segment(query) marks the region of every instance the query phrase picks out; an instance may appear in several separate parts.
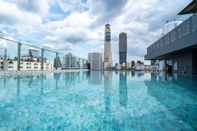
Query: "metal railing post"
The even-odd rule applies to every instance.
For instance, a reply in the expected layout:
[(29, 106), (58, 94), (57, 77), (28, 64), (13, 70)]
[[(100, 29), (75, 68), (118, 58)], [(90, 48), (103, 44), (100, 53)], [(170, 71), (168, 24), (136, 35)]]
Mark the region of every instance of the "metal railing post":
[(18, 51), (17, 49), (18, 53), (17, 51), (18, 56), (17, 57), (17, 71), (20, 71), (20, 67), (21, 59), (21, 45), (23, 44), (19, 43), (17, 45)]
[(43, 72), (44, 68), (44, 50), (45, 49), (41, 48), (41, 69)]

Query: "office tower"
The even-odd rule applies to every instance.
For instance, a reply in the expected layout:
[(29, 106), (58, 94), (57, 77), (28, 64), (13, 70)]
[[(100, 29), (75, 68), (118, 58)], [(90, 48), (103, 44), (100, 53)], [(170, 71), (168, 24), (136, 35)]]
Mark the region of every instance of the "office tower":
[(119, 64), (121, 64), (125, 63), (126, 65), (127, 61), (127, 34), (125, 33), (120, 33), (119, 36)]
[(112, 67), (112, 58), (111, 43), (111, 33), (110, 24), (106, 24), (105, 27), (105, 35), (104, 50), (104, 69), (111, 69)]
[(102, 54), (100, 53), (93, 52), (95, 53), (90, 53), (89, 52), (88, 57), (90, 64), (90, 69), (93, 70), (102, 70), (103, 65), (102, 60)]
[(66, 54), (63, 58), (63, 68), (66, 69), (73, 67), (72, 66), (72, 55), (73, 54), (70, 53)]
[(73, 55), (70, 53), (66, 54), (63, 58), (63, 68), (66, 69), (73, 68), (77, 68), (77, 58)]
[(55, 69), (59, 69), (63, 67), (62, 66), (61, 61), (59, 56), (56, 56), (54, 60), (54, 67)]

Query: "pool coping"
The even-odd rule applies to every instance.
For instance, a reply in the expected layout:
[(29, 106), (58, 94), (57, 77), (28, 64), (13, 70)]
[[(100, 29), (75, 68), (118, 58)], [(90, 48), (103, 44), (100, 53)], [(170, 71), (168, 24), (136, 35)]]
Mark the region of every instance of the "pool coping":
[(56, 73), (63, 73), (70, 72), (74, 72), (89, 71), (85, 69), (75, 69), (69, 70), (71, 69), (67, 70), (57, 70), (43, 71), (37, 71), (33, 70), (29, 71), (0, 71), (0, 76), (10, 76), (25, 75), (37, 75), (41, 74)]

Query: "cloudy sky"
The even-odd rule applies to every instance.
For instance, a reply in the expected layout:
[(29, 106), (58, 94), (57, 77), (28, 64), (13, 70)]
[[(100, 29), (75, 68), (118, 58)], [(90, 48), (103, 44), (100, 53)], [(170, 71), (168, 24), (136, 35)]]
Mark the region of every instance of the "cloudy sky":
[[(114, 61), (118, 61), (118, 36), (120, 32), (127, 32), (128, 36), (128, 59), (142, 59), (146, 52), (146, 48), (154, 41), (161, 37), (161, 33), (168, 29), (168, 25), (164, 26), (166, 21), (172, 21), (176, 18), (178, 23), (184, 18), (175, 16), (183, 7), (192, 0), (0, 0), (0, 32), (8, 37), (12, 37), (18, 40), (26, 40), (36, 45), (53, 48), (66, 53), (71, 52), (77, 56), (87, 58), (88, 52), (96, 51), (103, 52), (104, 44), (104, 26), (106, 23), (110, 23), (112, 27), (112, 51)], [(7, 46), (6, 42), (2, 41), (0, 46)]]

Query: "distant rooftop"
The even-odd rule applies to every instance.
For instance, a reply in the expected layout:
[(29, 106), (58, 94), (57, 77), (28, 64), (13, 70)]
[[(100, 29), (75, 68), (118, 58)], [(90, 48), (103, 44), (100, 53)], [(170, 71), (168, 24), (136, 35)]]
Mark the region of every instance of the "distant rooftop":
[(190, 4), (183, 9), (179, 14), (178, 12), (178, 15), (182, 15), (186, 14), (197, 13), (197, 0), (193, 0)]

